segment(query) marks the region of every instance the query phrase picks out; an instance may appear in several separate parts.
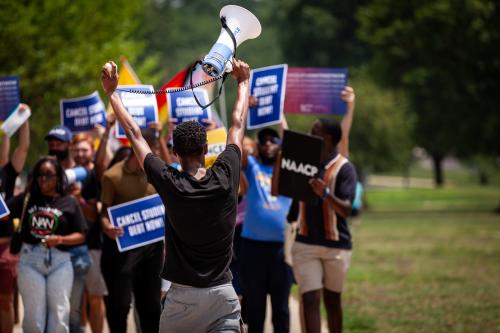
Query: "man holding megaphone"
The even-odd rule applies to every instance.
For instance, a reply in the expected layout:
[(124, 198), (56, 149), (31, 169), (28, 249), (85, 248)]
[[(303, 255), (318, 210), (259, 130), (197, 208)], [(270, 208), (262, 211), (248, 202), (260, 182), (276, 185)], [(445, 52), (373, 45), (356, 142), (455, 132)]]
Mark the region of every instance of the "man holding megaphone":
[(232, 75), (237, 81), (237, 97), (232, 115), (232, 125), (228, 132), (226, 149), (220, 154), (210, 169), (204, 169), (205, 155), (207, 151), (207, 138), (205, 128), (197, 122), (189, 121), (178, 125), (173, 133), (173, 150), (179, 157), (183, 172), (166, 165), (164, 161), (153, 155), (138, 126), (127, 112), (116, 92), (118, 81), (117, 66), (112, 62), (106, 63), (102, 69), (102, 85), (109, 98), (117, 119), (127, 135), (141, 166), (145, 171), (149, 181), (155, 188), (162, 199), (168, 218), (165, 223), (166, 257), (162, 278), (173, 282), (164, 302), (164, 308), (160, 322), (160, 332), (197, 332), (230, 331), (240, 332), (240, 307), (238, 298), (231, 284), (232, 275), (229, 270), (232, 254), (232, 245), (234, 233), (241, 162), (241, 150), (247, 116), (248, 107), (250, 70), (247, 64), (238, 60), (232, 60)]

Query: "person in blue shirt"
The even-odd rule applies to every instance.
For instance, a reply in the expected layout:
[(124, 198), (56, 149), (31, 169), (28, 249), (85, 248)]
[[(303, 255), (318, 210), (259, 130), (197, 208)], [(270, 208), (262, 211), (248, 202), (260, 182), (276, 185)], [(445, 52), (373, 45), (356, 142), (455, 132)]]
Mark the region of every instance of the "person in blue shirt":
[[(274, 332), (289, 332), (289, 311), (288, 300), (293, 279), (290, 267), (285, 263), (283, 246), (285, 230), (286, 217), (291, 204), (291, 199), (281, 196), (271, 196), (271, 181), (274, 165), (278, 156), (281, 140), (278, 132), (270, 128), (265, 128), (258, 132), (258, 158), (244, 153), (243, 160), (243, 170), (248, 181), (247, 202), (247, 209), (242, 231), (240, 253), (241, 263), (240, 270), (243, 293), (243, 300), (249, 332), (263, 332), (266, 309), (267, 294), (271, 296), (272, 316)], [(287, 124), (282, 124), (283, 128)]]

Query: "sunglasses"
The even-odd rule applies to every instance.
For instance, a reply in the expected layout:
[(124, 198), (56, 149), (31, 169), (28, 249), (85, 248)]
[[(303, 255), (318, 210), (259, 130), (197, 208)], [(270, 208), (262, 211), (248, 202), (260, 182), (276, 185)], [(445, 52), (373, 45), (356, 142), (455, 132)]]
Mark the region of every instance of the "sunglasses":
[(49, 173), (45, 173), (47, 174), (42, 174), (38, 175), (38, 179), (42, 180), (43, 181), (51, 180), (57, 177), (57, 175), (55, 174)]

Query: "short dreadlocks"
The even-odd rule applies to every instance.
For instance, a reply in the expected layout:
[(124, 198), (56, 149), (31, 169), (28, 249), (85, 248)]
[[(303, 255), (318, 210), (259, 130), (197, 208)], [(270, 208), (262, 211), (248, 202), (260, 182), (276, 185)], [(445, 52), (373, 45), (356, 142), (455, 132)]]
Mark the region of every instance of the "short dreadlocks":
[(188, 121), (182, 123), (176, 127), (173, 133), (173, 146), (177, 154), (181, 156), (199, 155), (203, 153), (204, 146), (207, 142), (207, 136), (205, 128), (202, 125), (195, 121)]

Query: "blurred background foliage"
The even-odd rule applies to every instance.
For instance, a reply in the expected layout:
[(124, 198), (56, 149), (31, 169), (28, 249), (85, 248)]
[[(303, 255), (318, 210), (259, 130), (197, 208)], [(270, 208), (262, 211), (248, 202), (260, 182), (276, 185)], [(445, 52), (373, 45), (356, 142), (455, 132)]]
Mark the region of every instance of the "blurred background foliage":
[[(245, 1), (117, 0), (113, 2), (54, 0), (40, 2), (0, 0), (0, 75), (19, 75), (21, 79), (22, 99), (32, 107), (33, 114), (31, 122), (33, 130), (30, 163), (46, 152), (44, 134), (59, 121), (59, 99), (87, 95), (98, 89), (104, 98), (99, 81), (99, 69), (106, 60), (118, 62), (121, 55), (126, 56), (142, 81), (159, 88), (177, 72), (207, 52), (218, 37), (220, 30), (218, 15), (221, 7), (227, 4), (242, 5), (255, 13), (262, 23), (263, 33), (259, 38), (242, 44), (236, 53), (254, 68), (283, 63), (293, 66), (328, 67), (349, 67), (351, 84), (357, 92), (356, 109), (351, 138), (352, 160), (367, 172), (390, 172), (396, 170), (408, 170), (412, 161), (412, 147), (424, 147), (434, 161), (436, 183), (443, 184), (442, 167), (443, 158), (450, 155), (459, 157), (485, 174), (498, 171), (497, 158), (500, 154), (500, 114), (497, 109), (499, 104), (500, 56), (499, 4), (492, 0), (427, 0), (423, 1), (359, 0), (312, 1), (294, 0)], [(287, 117), (293, 130), (308, 131), (315, 117), (295, 115)], [(235, 83), (228, 79), (225, 92), (229, 111), (234, 100)]]

